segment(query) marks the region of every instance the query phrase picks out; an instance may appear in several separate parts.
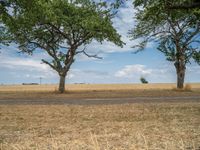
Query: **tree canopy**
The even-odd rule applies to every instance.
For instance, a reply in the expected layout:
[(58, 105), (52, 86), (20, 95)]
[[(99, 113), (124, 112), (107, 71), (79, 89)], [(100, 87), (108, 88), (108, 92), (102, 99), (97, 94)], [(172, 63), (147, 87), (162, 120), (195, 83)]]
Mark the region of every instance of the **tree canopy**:
[[(111, 20), (113, 16), (111, 9), (106, 9), (106, 6), (104, 2), (99, 3), (89, 0), (73, 0), (69, 1), (65, 0), (55, 0), (51, 1), (41, 0), (34, 0), (30, 1), (24, 0), (9, 0), (10, 8), (13, 12), (8, 11), (2, 16), (2, 20), (4, 25), (8, 28), (9, 33), (11, 33), (13, 37), (13, 41), (19, 45), (19, 49), (25, 52), (31, 53), (37, 49), (45, 51), (53, 59), (49, 60), (41, 60), (47, 64), (56, 71), (64, 81), (66, 75), (75, 59), (75, 55), (81, 53), (92, 56), (86, 53), (85, 49), (77, 50), (82, 46), (84, 46), (90, 43), (94, 40), (101, 42), (105, 40), (112, 42), (121, 47), (123, 43), (120, 38), (121, 37), (114, 28), (112, 24)], [(60, 86), (60, 91), (64, 93), (63, 80)]]

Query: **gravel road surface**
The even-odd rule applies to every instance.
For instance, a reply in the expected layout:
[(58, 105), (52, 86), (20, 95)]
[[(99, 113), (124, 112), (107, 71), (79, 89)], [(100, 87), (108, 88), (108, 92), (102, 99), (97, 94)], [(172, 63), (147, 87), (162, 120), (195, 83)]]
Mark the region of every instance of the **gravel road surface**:
[(200, 96), (192, 96), (184, 97), (182, 96), (178, 97), (174, 97), (170, 96), (172, 97), (142, 97), (124, 98), (117, 98), (99, 99), (64, 99), (60, 100), (52, 99), (34, 99), (36, 100), (30, 99), (24, 100), (16, 99), (18, 100), (13, 99), (9, 100), (0, 100), (0, 105), (103, 105), (118, 104), (122, 104), (141, 103), (189, 103), (193, 102), (196, 103), (200, 103)]

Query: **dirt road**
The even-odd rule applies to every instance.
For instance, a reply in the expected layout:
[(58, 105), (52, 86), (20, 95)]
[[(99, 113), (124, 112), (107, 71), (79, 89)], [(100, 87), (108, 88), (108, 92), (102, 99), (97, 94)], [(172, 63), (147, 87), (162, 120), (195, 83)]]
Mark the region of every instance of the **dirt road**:
[(167, 97), (142, 97), (124, 98), (117, 98), (99, 99), (57, 99), (59, 100), (53, 99), (30, 99), (24, 100), (26, 99), (20, 99), (0, 100), (0, 105), (100, 105), (119, 104), (140, 103), (182, 103), (193, 102), (200, 103), (200, 96), (183, 96), (175, 97), (169, 96)]

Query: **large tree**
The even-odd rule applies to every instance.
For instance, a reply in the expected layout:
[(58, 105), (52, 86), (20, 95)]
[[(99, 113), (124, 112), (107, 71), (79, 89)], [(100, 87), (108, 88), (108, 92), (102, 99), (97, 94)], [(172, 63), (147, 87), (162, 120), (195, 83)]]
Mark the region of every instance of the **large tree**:
[(167, 60), (173, 62), (176, 69), (177, 75), (177, 88), (184, 88), (184, 80), (185, 76), (186, 64), (189, 63), (193, 59), (200, 65), (200, 53), (199, 46), (200, 42), (199, 38), (200, 34), (200, 25), (199, 16), (192, 10), (178, 10), (174, 9), (172, 10), (167, 8), (166, 5), (170, 1), (157, 0), (159, 1), (149, 0), (135, 0), (134, 3), (135, 8), (138, 10), (136, 14), (136, 21), (137, 23), (135, 27), (130, 33), (133, 40), (137, 39), (141, 39), (143, 41), (138, 45), (133, 46), (139, 48), (138, 51), (143, 50), (148, 42), (156, 42), (158, 46), (158, 50), (164, 53)]
[(31, 53), (37, 49), (45, 51), (51, 58), (51, 60), (41, 60), (48, 65), (58, 73), (60, 77), (59, 90), (62, 94), (65, 90), (65, 78), (70, 69), (71, 66), (75, 60), (75, 56), (80, 53), (82, 53), (90, 57), (92, 56), (94, 57), (97, 55), (91, 55), (87, 54), (84, 48), (81, 51), (80, 48), (92, 42), (92, 40), (96, 40), (99, 42), (106, 40), (112, 42), (120, 47), (124, 43), (120, 40), (120, 36), (114, 28), (111, 21), (112, 17), (113, 17), (111, 9), (107, 9), (105, 3), (97, 3), (90, 0), (55, 0), (51, 1), (41, 0), (10, 0), (11, 6), (13, 10), (12, 13), (7, 12), (7, 14), (3, 16), (3, 22), (10, 32), (14, 38), (14, 42), (15, 42), (19, 45), (19, 49), (25, 52)]

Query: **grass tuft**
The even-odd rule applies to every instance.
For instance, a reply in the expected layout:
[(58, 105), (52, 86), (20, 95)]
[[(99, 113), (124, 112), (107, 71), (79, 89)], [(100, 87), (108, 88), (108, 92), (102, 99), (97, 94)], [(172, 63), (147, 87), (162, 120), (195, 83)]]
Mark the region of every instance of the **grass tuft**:
[(192, 91), (192, 87), (191, 84), (187, 84), (184, 86), (184, 90), (189, 92)]
[(192, 88), (191, 84), (187, 84), (183, 87), (185, 88), (179, 89), (181, 88), (174, 87), (173, 86), (172, 91), (181, 92), (192, 92)]

